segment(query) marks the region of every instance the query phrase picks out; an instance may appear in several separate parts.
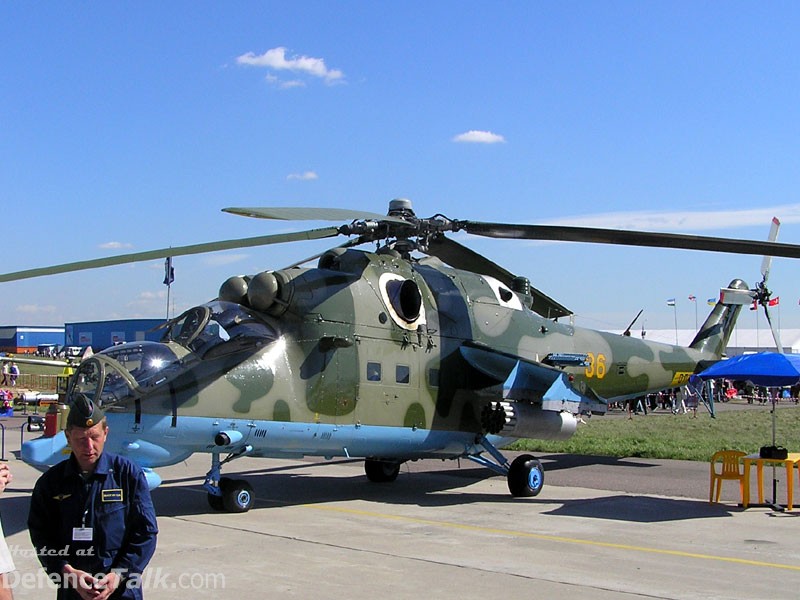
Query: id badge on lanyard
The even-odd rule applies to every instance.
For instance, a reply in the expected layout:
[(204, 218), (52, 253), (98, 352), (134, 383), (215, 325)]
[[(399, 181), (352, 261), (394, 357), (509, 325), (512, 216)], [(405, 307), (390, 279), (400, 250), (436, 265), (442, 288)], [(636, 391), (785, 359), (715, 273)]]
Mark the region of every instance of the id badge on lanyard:
[(84, 512), (82, 519), (81, 527), (73, 527), (72, 536), (72, 541), (93, 541), (93, 527), (86, 527), (86, 522), (89, 510), (88, 507)]

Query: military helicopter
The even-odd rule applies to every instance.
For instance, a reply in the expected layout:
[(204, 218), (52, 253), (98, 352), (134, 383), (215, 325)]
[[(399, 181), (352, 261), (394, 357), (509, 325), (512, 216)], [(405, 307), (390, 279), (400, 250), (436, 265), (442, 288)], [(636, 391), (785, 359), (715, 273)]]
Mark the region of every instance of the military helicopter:
[[(391, 200), (387, 215), (332, 209), (292, 208), (227, 208), (224, 212), (262, 219), (336, 221), (346, 224), (296, 232), (151, 251), (0, 275), (5, 281), (158, 258), (233, 248), (345, 236), (351, 239), (301, 263), (248, 276), (233, 276), (222, 283), (217, 298), (164, 323), (162, 342), (136, 342), (113, 346), (82, 361), (68, 387), (68, 400), (84, 394), (105, 409), (111, 432), (106, 448), (132, 458), (145, 469), (151, 488), (161, 483), (154, 468), (178, 463), (197, 451), (211, 455), (204, 485), (212, 509), (243, 513), (254, 505), (253, 489), (248, 482), (222, 476), (223, 466), (239, 457), (363, 457), (367, 479), (376, 483), (396, 480), (402, 463), (424, 458), (469, 459), (506, 477), (510, 493), (518, 498), (539, 494), (545, 480), (542, 464), (526, 453), (509, 462), (500, 450), (518, 438), (568, 439), (583, 416), (606, 413), (607, 403), (686, 383), (691, 375), (722, 356), (742, 306), (755, 302), (768, 307), (766, 279), (753, 291), (739, 278), (728, 284), (688, 348), (581, 328), (559, 321), (572, 313), (528, 282), (445, 235), (459, 231), (496, 238), (559, 240), (800, 257), (800, 246), (768, 242), (588, 228), (494, 223), (450, 219), (441, 215), (418, 219), (408, 199)], [(55, 464), (69, 452), (62, 432), (24, 443), (22, 458), (35, 465)], [(356, 245), (376, 243), (374, 251), (357, 250)], [(300, 266), (316, 259), (316, 267)]]

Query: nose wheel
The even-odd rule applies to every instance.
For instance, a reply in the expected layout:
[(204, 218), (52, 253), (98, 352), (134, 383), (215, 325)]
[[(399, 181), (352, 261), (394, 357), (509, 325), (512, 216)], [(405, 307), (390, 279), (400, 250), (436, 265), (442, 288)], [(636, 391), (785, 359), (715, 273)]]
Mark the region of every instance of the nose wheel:
[(253, 506), (255, 498), (254, 492), (252, 487), (247, 481), (222, 477), (219, 482), (220, 495), (216, 495), (211, 492), (207, 493), (208, 502), (211, 508), (218, 511), (224, 510), (228, 512), (237, 513), (247, 512)]

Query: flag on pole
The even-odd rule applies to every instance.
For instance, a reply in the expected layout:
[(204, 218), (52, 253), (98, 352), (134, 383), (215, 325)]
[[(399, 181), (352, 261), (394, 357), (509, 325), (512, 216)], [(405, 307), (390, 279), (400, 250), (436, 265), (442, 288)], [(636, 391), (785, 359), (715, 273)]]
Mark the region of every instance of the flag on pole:
[(165, 261), (165, 275), (163, 283), (168, 286), (174, 281), (174, 269), (172, 265), (172, 257), (167, 257)]
[(696, 296), (694, 295), (689, 295), (688, 298), (689, 301), (696, 301)]
[(752, 305), (750, 306), (750, 310), (757, 310), (758, 306), (758, 305), (757, 301), (753, 301)]
[(667, 300), (667, 305), (670, 306), (675, 306), (676, 304), (676, 299), (674, 298), (672, 298)]
[(717, 300), (716, 298), (710, 298), (707, 300), (707, 304), (712, 306), (716, 304)]
[(778, 297), (773, 298), (768, 301), (768, 306), (775, 306), (779, 305), (780, 299), (779, 295)]

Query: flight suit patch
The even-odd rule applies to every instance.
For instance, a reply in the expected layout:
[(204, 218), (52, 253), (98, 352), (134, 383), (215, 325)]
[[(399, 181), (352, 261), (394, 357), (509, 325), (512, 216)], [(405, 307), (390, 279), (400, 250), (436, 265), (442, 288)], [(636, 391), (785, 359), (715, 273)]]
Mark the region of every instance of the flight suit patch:
[(101, 490), (101, 501), (105, 503), (112, 502), (123, 502), (123, 489), (107, 489), (105, 490)]

